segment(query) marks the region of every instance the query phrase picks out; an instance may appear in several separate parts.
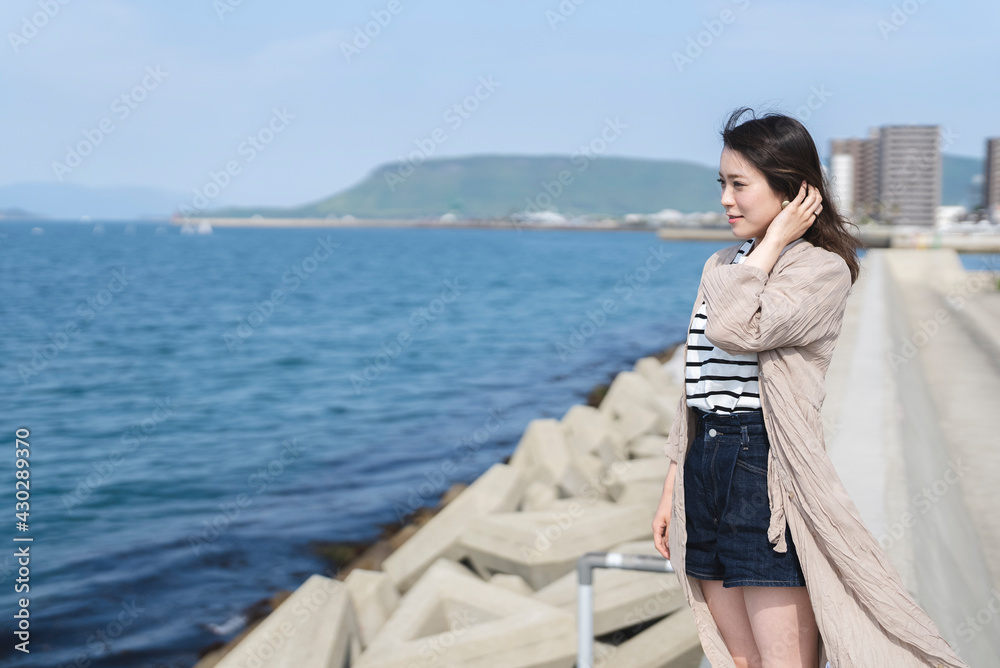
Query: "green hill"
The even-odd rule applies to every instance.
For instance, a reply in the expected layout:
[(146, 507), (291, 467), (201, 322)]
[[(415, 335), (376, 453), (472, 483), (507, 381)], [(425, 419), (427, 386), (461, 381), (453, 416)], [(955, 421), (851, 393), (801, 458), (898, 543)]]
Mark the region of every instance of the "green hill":
[[(224, 217), (321, 217), (352, 215), (358, 218), (408, 218), (437, 217), (449, 212), (461, 217), (502, 217), (529, 211), (554, 210), (564, 214), (589, 214), (619, 216), (629, 213), (650, 213), (669, 208), (683, 212), (720, 211), (717, 168), (683, 161), (663, 161), (613, 157), (484, 155), (430, 160), (408, 171), (395, 162), (381, 165), (358, 184), (322, 200), (296, 208), (244, 207), (212, 211), (210, 215)], [(944, 155), (943, 204), (969, 204), (972, 178), (982, 171), (982, 159)]]
[(588, 159), (581, 156), (473, 156), (461, 158), (430, 160), (418, 166), (407, 177), (397, 162), (379, 166), (361, 183), (318, 202), (288, 210), (239, 208), (216, 212), (212, 215), (316, 217), (352, 215), (359, 218), (404, 218), (437, 217), (446, 213), (470, 217), (498, 217), (531, 210), (554, 210), (566, 214), (600, 214), (616, 216), (637, 212), (653, 212), (668, 208), (689, 212), (719, 209), (719, 187), (715, 180), (717, 169), (682, 161), (661, 161), (605, 157)]

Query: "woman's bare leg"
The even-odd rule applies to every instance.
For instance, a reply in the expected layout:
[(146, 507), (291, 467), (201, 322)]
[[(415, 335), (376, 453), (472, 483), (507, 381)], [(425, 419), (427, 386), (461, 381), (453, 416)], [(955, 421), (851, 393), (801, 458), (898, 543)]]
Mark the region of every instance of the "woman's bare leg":
[(814, 668), (818, 661), (818, 630), (806, 587), (786, 587), (746, 586), (732, 589), (742, 590), (746, 608), (756, 645), (760, 652), (764, 668)]
[(763, 668), (763, 664), (755, 640), (754, 632), (749, 619), (743, 592), (744, 587), (723, 588), (723, 581), (699, 580), (709, 609), (738, 668)]

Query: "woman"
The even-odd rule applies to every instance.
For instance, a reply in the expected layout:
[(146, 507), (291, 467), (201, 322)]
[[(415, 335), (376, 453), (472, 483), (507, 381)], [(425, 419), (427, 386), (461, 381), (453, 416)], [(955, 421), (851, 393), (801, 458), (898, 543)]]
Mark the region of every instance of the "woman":
[(685, 354), (685, 385), (664, 450), (671, 462), (653, 524), (655, 546), (672, 564), (694, 616), (706, 655), (715, 668), (776, 667), (841, 668), (944, 666), (968, 668), (939, 634), (933, 622), (908, 594), (892, 562), (865, 526), (825, 451), (821, 417), (825, 375), (839, 336), (848, 295), (861, 270), (854, 239), (827, 192), (815, 144), (803, 125), (791, 117), (773, 113), (739, 124), (745, 108), (733, 112), (725, 126), (720, 167), (721, 201), (735, 237), (745, 240), (716, 252), (706, 261), (692, 314)]

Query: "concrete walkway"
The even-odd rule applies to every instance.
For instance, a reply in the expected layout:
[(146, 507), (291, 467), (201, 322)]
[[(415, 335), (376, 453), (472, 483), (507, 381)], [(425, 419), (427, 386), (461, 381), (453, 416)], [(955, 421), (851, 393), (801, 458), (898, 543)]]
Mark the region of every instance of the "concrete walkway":
[[(995, 309), (1000, 293), (977, 293), (990, 287), (981, 274), (966, 273), (956, 253), (947, 249), (923, 250), (870, 250), (851, 295), (843, 331), (827, 377), (828, 396), (824, 406), (828, 452), (870, 530), (890, 554), (911, 594), (937, 623), (942, 634), (971, 666), (1000, 665), (1000, 540), (1000, 439), (990, 423), (1000, 397), (1000, 367), (992, 357), (992, 345), (1000, 336), (1000, 309)], [(979, 321), (993, 317), (992, 324), (973, 331), (967, 319), (955, 315), (964, 311)]]

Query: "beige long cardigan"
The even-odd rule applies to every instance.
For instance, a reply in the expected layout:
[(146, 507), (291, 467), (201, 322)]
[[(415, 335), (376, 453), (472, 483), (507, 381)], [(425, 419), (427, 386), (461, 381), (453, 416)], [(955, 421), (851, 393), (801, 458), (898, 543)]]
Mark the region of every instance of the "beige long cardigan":
[[(692, 317), (703, 299), (707, 301), (706, 338), (730, 354), (757, 352), (760, 399), (770, 443), (767, 483), (771, 519), (768, 536), (776, 552), (786, 552), (785, 520), (794, 540), (820, 634), (818, 668), (830, 662), (833, 668), (906, 668), (924, 666), (969, 668), (940, 635), (934, 623), (909, 594), (889, 557), (864, 524), (826, 452), (821, 415), (825, 392), (824, 380), (842, 325), (843, 315), (852, 285), (848, 266), (841, 256), (805, 241), (791, 247), (779, 257), (769, 274), (751, 264), (730, 264), (742, 242), (717, 251), (705, 263)], [(699, 580), (685, 573), (686, 526), (683, 459), (694, 437), (697, 417), (682, 392), (664, 452), (676, 464), (668, 542), (673, 566), (695, 618), (703, 649), (714, 668), (736, 668), (705, 600)]]

